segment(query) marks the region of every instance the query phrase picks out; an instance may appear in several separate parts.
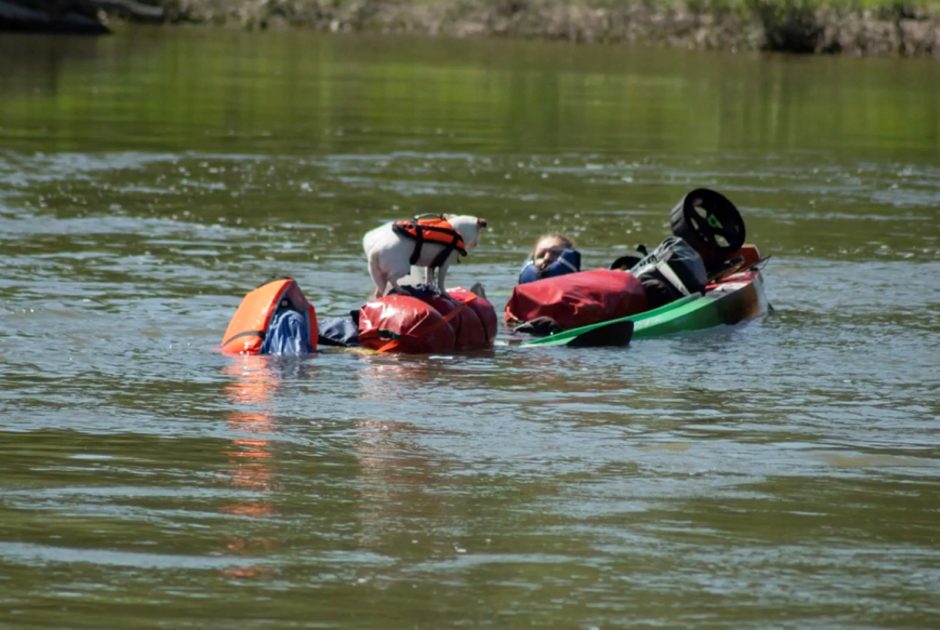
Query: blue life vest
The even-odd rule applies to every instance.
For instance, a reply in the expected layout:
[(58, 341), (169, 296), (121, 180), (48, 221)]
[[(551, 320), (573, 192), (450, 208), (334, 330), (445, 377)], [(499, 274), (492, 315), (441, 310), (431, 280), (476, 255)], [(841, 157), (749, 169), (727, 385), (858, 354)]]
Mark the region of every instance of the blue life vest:
[(563, 275), (569, 273), (580, 271), (581, 258), (580, 254), (577, 250), (569, 249), (564, 249), (556, 260), (549, 265), (542, 271), (537, 268), (532, 260), (528, 260), (520, 272), (518, 283), (522, 284), (545, 278), (553, 277)]

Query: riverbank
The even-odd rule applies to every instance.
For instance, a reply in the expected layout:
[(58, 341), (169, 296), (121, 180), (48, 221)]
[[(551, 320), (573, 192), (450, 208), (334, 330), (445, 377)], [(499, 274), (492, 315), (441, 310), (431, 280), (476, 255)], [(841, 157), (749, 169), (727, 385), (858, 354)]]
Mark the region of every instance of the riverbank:
[(486, 36), (546, 38), (578, 42), (634, 43), (695, 49), (764, 50), (798, 53), (926, 57), (940, 58), (940, 0), (813, 0), (181, 0), (0, 0), (0, 30), (67, 32), (93, 34), (107, 33), (109, 19), (174, 23), (208, 24), (253, 29), (301, 28), (335, 32), (373, 32), (442, 35), (457, 37)]
[(698, 49), (765, 50), (823, 54), (924, 56), (940, 58), (940, 4), (907, 5), (893, 0), (830, 1), (796, 0), (689, 0), (685, 2), (594, 0), (470, 0), (448, 1), (418, 0), (290, 0), (234, 3), (227, 0), (171, 0), (166, 13), (171, 20), (253, 28), (310, 28), (327, 31), (369, 31), (457, 36), (500, 36), (549, 38), (578, 42), (624, 42)]

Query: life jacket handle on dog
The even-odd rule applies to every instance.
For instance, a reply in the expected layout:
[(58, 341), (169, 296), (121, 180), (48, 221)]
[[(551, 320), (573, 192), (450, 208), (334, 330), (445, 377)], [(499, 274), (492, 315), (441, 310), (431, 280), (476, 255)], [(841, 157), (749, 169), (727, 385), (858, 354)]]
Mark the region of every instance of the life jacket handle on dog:
[(466, 257), (467, 253), (462, 237), (442, 215), (428, 214), (430, 215), (419, 215), (410, 220), (398, 221), (393, 224), (393, 230), (398, 234), (416, 240), (415, 248), (410, 258), (410, 264), (415, 265), (420, 258), (423, 244), (427, 242), (440, 245), (444, 247), (429, 266), (438, 269), (455, 249), (461, 255)]

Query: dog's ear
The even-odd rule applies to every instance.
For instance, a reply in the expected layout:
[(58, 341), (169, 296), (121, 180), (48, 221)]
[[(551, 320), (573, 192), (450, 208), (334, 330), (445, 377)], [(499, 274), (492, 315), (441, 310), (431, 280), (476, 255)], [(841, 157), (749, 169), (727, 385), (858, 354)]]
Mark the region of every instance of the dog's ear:
[(487, 226), (487, 222), (485, 219), (479, 218), (477, 220), (477, 227), (480, 228), (486, 228)]

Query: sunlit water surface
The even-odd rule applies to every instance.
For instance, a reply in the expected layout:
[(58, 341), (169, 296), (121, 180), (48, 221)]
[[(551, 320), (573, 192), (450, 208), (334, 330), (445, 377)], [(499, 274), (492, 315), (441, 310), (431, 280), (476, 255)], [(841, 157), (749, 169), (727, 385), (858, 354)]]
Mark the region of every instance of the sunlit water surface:
[[(0, 52), (19, 61), (0, 69), (0, 625), (66, 627), (411, 627), (464, 626), (937, 627), (940, 623), (940, 426), (938, 408), (940, 317), (940, 65), (911, 60), (800, 59), (518, 42), (329, 37), (308, 33), (136, 30), (97, 40), (0, 37)], [(773, 313), (757, 322), (698, 334), (635, 342), (627, 349), (527, 349), (507, 344), (473, 355), (407, 357), (329, 350), (301, 359), (225, 357), (216, 351), (224, 327), (244, 293), (274, 274), (295, 276), (323, 318), (358, 308), (371, 289), (359, 243), (362, 233), (381, 221), (427, 211), (457, 210), (486, 217), (490, 225), (480, 247), (450, 274), (453, 285), (481, 282), (501, 310), (529, 245), (546, 229), (574, 234), (588, 266), (603, 266), (638, 243), (655, 244), (668, 233), (668, 210), (697, 185), (720, 189), (742, 208), (751, 240), (771, 258), (764, 275)]]

